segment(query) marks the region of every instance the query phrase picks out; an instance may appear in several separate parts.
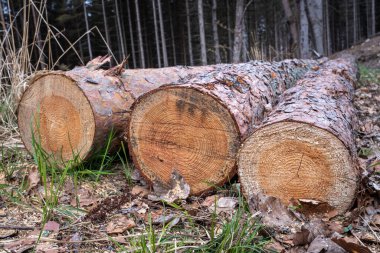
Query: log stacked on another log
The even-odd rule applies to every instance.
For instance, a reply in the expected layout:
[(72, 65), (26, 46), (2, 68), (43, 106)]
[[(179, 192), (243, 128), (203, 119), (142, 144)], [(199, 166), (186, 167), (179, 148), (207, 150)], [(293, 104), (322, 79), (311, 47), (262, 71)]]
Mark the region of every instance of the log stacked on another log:
[[(83, 67), (77, 67), (70, 71), (52, 71), (39, 73), (29, 81), (29, 86), (23, 95), (18, 108), (18, 124), (22, 139), (28, 151), (33, 152), (32, 136), (34, 135), (36, 139), (47, 153), (53, 155), (52, 159), (62, 163), (75, 159), (78, 154), (81, 160), (85, 160), (105, 146), (110, 133), (114, 131), (116, 137), (121, 137), (128, 124), (130, 112), (130, 107), (137, 97), (146, 92), (165, 84), (180, 80), (188, 75), (193, 75), (211, 68), (207, 66), (201, 67), (174, 67), (158, 69), (140, 69), (131, 70), (123, 69), (119, 66), (109, 70), (97, 69), (102, 65), (108, 63), (110, 58), (98, 57)], [(112, 145), (120, 144), (120, 139), (116, 138)]]
[(292, 199), (312, 199), (327, 203), (342, 213), (350, 207), (354, 200), (358, 181), (357, 161), (353, 133), (355, 126), (355, 110), (352, 103), (353, 97), (353, 85), (356, 79), (357, 68), (353, 57), (344, 57), (339, 59), (326, 62), (321, 69), (308, 73), (297, 85), (284, 93), (279, 104), (263, 123), (243, 144), (238, 156), (239, 175), (242, 187), (248, 198), (256, 194), (261, 193), (280, 198), (286, 205)]
[(236, 155), (242, 140), (248, 136), (256, 125), (260, 123), (276, 104), (278, 100), (278, 95), (283, 93), (285, 89), (290, 87), (312, 67), (318, 64), (314, 61), (289, 60), (281, 62), (261, 62), (257, 61), (243, 64), (210, 66), (213, 70), (199, 74), (153, 90), (138, 98), (133, 106), (127, 139), (129, 143), (129, 149), (135, 165), (149, 182), (156, 182), (167, 185), (174, 170), (178, 171), (189, 185), (192, 194), (199, 194), (217, 185), (221, 185), (232, 177), (236, 172)]

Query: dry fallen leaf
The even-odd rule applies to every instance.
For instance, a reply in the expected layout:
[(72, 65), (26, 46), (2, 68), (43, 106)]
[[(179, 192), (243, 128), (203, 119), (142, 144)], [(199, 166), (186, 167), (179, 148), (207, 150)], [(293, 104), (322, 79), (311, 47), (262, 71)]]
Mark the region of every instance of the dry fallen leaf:
[(144, 197), (148, 196), (148, 195), (150, 192), (147, 188), (142, 186), (137, 185), (133, 187), (131, 191), (131, 194), (137, 196)]
[(135, 222), (131, 219), (123, 215), (116, 215), (112, 217), (112, 218), (107, 224), (106, 230), (107, 234), (118, 234), (122, 233), (127, 230), (136, 226)]
[(214, 212), (214, 209), (218, 215), (220, 212), (229, 213), (233, 213), (234, 210), (238, 203), (238, 199), (234, 197), (220, 197), (216, 202), (216, 208), (214, 203), (208, 208), (210, 212)]
[(206, 198), (201, 204), (201, 206), (205, 207), (209, 207), (214, 204), (215, 204), (217, 200), (220, 197), (217, 195), (213, 195), (206, 197)]
[(312, 240), (312, 236), (309, 230), (302, 227), (300, 232), (296, 232), (293, 237), (293, 244), (296, 246), (304, 245), (309, 244)]
[(60, 227), (60, 224), (56, 223), (58, 222), (52, 221), (48, 221), (45, 225), (43, 229), (44, 230), (49, 231), (58, 232)]
[(6, 243), (3, 246), (3, 248), (9, 252), (16, 253), (21, 253), (33, 248), (37, 237), (35, 237), (39, 235), (40, 231), (36, 230), (34, 230), (26, 235), (26, 237), (18, 239), (17, 241), (14, 241)]
[(162, 200), (168, 202), (175, 202), (176, 200), (185, 199), (189, 196), (190, 192), (190, 187), (185, 181), (183, 177), (175, 170), (174, 170), (171, 176), (170, 182), (169, 183), (169, 187), (163, 185), (162, 183), (158, 182), (154, 182), (153, 187), (155, 195), (149, 195), (148, 198), (149, 199), (153, 201), (158, 201)]
[(39, 184), (40, 180), (40, 174), (37, 166), (32, 166), (28, 171), (28, 192)]
[(73, 195), (73, 197), (70, 203), (72, 206), (76, 206), (77, 204), (77, 199), (78, 197), (79, 206), (82, 207), (88, 207), (94, 205), (97, 201), (92, 195), (90, 191), (89, 190), (84, 188), (80, 188), (77, 193), (77, 195)]
[(281, 201), (275, 197), (267, 196), (261, 193), (251, 195), (249, 202), (249, 207), (252, 213), (261, 212), (262, 222), (266, 227), (273, 229), (278, 232), (283, 233), (289, 233), (296, 230), (301, 228), (301, 223), (296, 220), (294, 214), (289, 211), (287, 207), (283, 205)]
[(368, 248), (352, 242), (349, 242), (345, 239), (347, 238), (332, 238), (333, 243), (334, 242), (344, 249), (348, 252), (353, 253), (373, 253)]
[(307, 253), (346, 253), (346, 251), (338, 245), (336, 244), (328, 238), (326, 238), (323, 236), (318, 236), (313, 240), (308, 248)]

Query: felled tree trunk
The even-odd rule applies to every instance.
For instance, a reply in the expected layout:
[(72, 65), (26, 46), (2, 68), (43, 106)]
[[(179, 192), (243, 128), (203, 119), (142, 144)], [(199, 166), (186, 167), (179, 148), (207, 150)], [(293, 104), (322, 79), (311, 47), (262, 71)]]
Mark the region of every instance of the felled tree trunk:
[(316, 61), (288, 60), (287, 61), (270, 63), (257, 61), (243, 64), (210, 66), (211, 71), (180, 80), (175, 83), (161, 87), (140, 97), (133, 106), (127, 139), (129, 144), (129, 149), (135, 165), (149, 181), (167, 184), (173, 171), (179, 172), (190, 186), (191, 194), (198, 194), (217, 185), (221, 185), (232, 177), (236, 173), (235, 158), (241, 142), (252, 130), (254, 126), (260, 123), (277, 102), (277, 97), (287, 88), (293, 85)]
[[(34, 134), (35, 139), (48, 154), (52, 154), (55, 160), (64, 162), (78, 158), (84, 160), (107, 145), (112, 130), (116, 137), (120, 137), (126, 128), (130, 113), (130, 107), (137, 97), (144, 93), (167, 83), (178, 81), (190, 74), (205, 70), (209, 67), (176, 67), (157, 69), (127, 70), (118, 68), (108, 70), (101, 70), (97, 68), (106, 63), (109, 59), (98, 58), (83, 67), (79, 67), (67, 72), (60, 71), (44, 72), (36, 75), (29, 83), (29, 87), (24, 93), (18, 108), (18, 123), (22, 139), (28, 151), (33, 152), (32, 138)], [(116, 138), (111, 145), (115, 147), (120, 143), (120, 139)]]
[(242, 187), (248, 198), (255, 194), (262, 193), (279, 198), (287, 205), (291, 199), (313, 199), (336, 208), (339, 212), (343, 212), (349, 208), (355, 196), (357, 185), (356, 151), (354, 142), (353, 131), (355, 124), (355, 110), (352, 103), (353, 97), (353, 85), (356, 80), (357, 69), (354, 59), (347, 56), (339, 59), (328, 61), (318, 70), (310, 72), (292, 88), (284, 93), (279, 104), (263, 123), (243, 144), (239, 152), (238, 159), (239, 174)]

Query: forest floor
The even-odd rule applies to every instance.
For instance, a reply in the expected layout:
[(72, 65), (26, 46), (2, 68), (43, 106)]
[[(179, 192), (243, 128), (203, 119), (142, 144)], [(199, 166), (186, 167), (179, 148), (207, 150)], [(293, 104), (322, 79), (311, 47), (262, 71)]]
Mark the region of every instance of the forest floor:
[[(332, 212), (322, 217), (306, 217), (293, 206), (285, 207), (274, 201), (271, 210), (256, 210), (242, 198), (238, 181), (235, 179), (225, 186), (197, 197), (192, 197), (172, 203), (156, 200), (146, 184), (127, 162), (125, 153), (121, 152), (116, 157), (107, 157), (106, 165), (101, 173), (95, 166), (82, 168), (79, 172), (74, 170), (63, 171), (49, 171), (46, 163), (40, 162), (39, 167), (33, 162), (33, 158), (16, 145), (3, 145), (0, 155), (0, 252), (24, 252), (33, 249), (37, 252), (227, 252), (322, 252), (327, 247), (341, 253), (343, 247), (349, 252), (380, 252), (380, 59), (380, 37), (375, 37), (347, 51), (359, 56), (361, 77), (356, 89), (355, 105), (358, 110), (359, 128), (357, 132), (357, 142), (362, 178), (362, 182), (358, 197), (352, 209), (344, 215), (338, 216)], [(292, 214), (291, 224), (285, 219)], [(281, 224), (278, 223), (278, 217), (282, 217)], [(328, 238), (334, 238), (335, 244)]]

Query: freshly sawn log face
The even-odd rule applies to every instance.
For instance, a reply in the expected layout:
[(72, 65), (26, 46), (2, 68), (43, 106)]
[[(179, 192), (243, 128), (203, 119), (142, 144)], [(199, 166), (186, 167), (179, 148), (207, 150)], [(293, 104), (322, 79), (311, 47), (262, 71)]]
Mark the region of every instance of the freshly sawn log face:
[(265, 116), (277, 102), (277, 96), (289, 87), (311, 67), (317, 63), (312, 61), (286, 60), (288, 61), (271, 63), (265, 62), (253, 62), (242, 64), (209, 66), (210, 70), (194, 76), (189, 76), (174, 83), (163, 86), (140, 97), (133, 105), (128, 133), (129, 149), (135, 165), (150, 182), (157, 182), (167, 185), (174, 170), (178, 171), (190, 186), (191, 194), (199, 194), (217, 185), (221, 185), (233, 176), (236, 172), (236, 155), (241, 142), (251, 131), (255, 125), (261, 122)]
[(242, 187), (248, 198), (254, 194), (261, 193), (280, 198), (287, 205), (291, 199), (312, 199), (327, 203), (341, 212), (347, 210), (353, 202), (357, 187), (357, 173), (356, 152), (353, 135), (355, 123), (355, 111), (352, 103), (353, 95), (353, 85), (356, 79), (356, 65), (353, 58), (346, 57), (336, 60), (327, 61), (319, 70), (310, 72), (292, 88), (284, 93), (279, 104), (263, 123), (243, 144), (238, 156), (239, 175)]
[(97, 58), (83, 67), (78, 67), (66, 72), (60, 71), (45, 72), (38, 74), (29, 82), (29, 86), (23, 95), (18, 110), (18, 123), (22, 139), (28, 151), (33, 152), (32, 136), (33, 135), (47, 153), (52, 154), (55, 160), (62, 162), (73, 160), (78, 154), (82, 161), (105, 146), (112, 130), (116, 137), (112, 143), (114, 149), (120, 142), (128, 123), (130, 114), (130, 107), (137, 97), (164, 84), (177, 81), (185, 77), (208, 69), (208, 67), (175, 67), (159, 69), (125, 70), (118, 67), (108, 70), (96, 69), (109, 59)]

